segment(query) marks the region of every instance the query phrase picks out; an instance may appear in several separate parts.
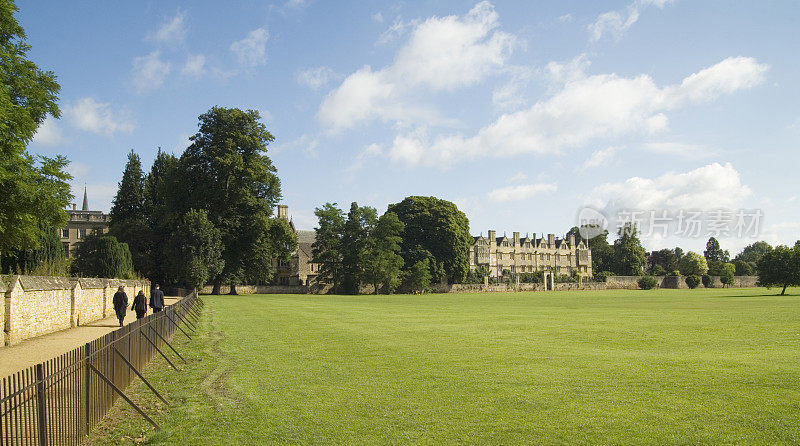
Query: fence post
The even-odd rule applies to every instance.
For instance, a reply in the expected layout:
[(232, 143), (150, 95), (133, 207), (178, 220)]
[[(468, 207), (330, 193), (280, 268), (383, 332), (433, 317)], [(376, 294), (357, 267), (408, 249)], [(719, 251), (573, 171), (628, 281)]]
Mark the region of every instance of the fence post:
[(46, 398), (44, 380), (43, 364), (40, 363), (35, 366), (37, 398), (38, 428), (38, 433), (39, 445), (45, 446), (48, 444), (47, 437), (47, 423), (46, 402)]
[(89, 342), (85, 344), (84, 352), (86, 364), (85, 371), (84, 370), (85, 376), (85, 434), (89, 436), (90, 428), (90, 382), (91, 372), (90, 368), (91, 356), (91, 343)]

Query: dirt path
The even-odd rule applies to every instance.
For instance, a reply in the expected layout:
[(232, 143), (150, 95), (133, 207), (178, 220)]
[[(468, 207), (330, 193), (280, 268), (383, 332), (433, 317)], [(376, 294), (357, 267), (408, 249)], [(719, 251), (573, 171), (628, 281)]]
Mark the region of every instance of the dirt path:
[[(29, 339), (13, 346), (6, 346), (0, 347), (0, 378), (7, 376), (15, 372), (47, 360), (85, 344), (90, 341), (119, 328), (117, 317), (113, 316), (108, 318), (96, 321), (89, 324)], [(123, 323), (127, 324), (135, 320), (135, 313), (129, 309)], [(165, 297), (165, 304), (170, 305), (180, 299), (179, 297)]]

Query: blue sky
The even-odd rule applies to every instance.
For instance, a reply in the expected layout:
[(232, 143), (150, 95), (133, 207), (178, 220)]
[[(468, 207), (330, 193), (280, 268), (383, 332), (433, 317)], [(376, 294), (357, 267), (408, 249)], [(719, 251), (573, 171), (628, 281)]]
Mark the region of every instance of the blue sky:
[[(800, 237), (800, 180), (797, 173), (800, 118), (799, 3), (644, 0), (605, 2), (470, 2), (464, 1), (394, 2), (289, 0), (282, 2), (70, 2), (19, 1), (18, 19), (28, 33), (32, 60), (60, 78), (62, 119), (46, 121), (29, 149), (38, 154), (65, 154), (71, 161), (76, 196), (87, 184), (91, 207), (108, 211), (130, 149), (137, 151), (148, 169), (158, 147), (180, 155), (197, 126), (197, 117), (214, 105), (258, 109), (276, 140), (269, 151), (282, 181), (284, 200), (299, 228), (314, 228), (314, 208), (330, 201), (348, 209), (351, 200), (383, 210), (409, 195), (432, 195), (453, 201), (468, 215), (474, 235), (488, 231), (562, 234), (575, 224), (585, 205), (615, 222), (631, 219), (642, 224), (646, 249), (677, 246), (700, 251), (711, 234), (733, 253), (756, 239), (790, 244)], [(690, 214), (702, 221), (695, 231), (685, 225)]]

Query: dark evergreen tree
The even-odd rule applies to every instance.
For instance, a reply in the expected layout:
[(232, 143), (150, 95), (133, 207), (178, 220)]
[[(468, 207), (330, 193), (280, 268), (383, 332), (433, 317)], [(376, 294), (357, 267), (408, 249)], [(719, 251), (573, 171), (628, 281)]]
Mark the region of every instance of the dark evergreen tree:
[(118, 242), (115, 237), (96, 233), (88, 234), (81, 243), (77, 245), (72, 265), (72, 274), (76, 276), (88, 277), (131, 279), (135, 277), (131, 254), (127, 244)]
[(178, 169), (178, 160), (174, 155), (165, 153), (159, 148), (151, 169), (144, 181), (143, 199), (144, 219), (149, 233), (147, 250), (149, 254), (148, 271), (141, 271), (153, 282), (163, 284), (172, 283), (174, 279), (167, 271), (166, 261), (170, 260), (167, 245), (177, 226), (185, 214), (180, 204), (187, 199), (180, 194), (184, 191), (181, 185), (181, 179)]
[(360, 207), (353, 201), (343, 228), (342, 239), (342, 278), (343, 292), (347, 294), (358, 294), (364, 275), (366, 251), (368, 241), (377, 222), (377, 213), (375, 209), (370, 207)]
[(390, 294), (399, 286), (401, 273), (404, 262), (400, 253), (402, 240), (403, 224), (394, 212), (386, 212), (379, 218), (371, 236), (368, 240), (365, 254), (364, 281), (373, 284), (375, 295), (382, 291)]
[(68, 274), (64, 248), (55, 228), (43, 228), (42, 235), (37, 248), (28, 250), (14, 250), (5, 252), (0, 259), (0, 271), (4, 274), (22, 274), (63, 276)]
[(167, 270), (170, 276), (175, 282), (195, 288), (202, 288), (212, 277), (216, 277), (223, 270), (224, 262), (222, 255), (223, 249), (221, 233), (209, 220), (205, 211), (192, 209), (181, 218), (166, 247)]
[(730, 258), (729, 252), (726, 250), (722, 250), (719, 243), (717, 239), (713, 237), (710, 237), (706, 245), (706, 249), (704, 252), (704, 256), (709, 263), (709, 267), (711, 267), (711, 262), (719, 262), (724, 263), (729, 262)]
[(144, 204), (144, 177), (139, 156), (132, 149), (130, 153), (110, 211), (109, 234), (130, 247), (134, 268), (138, 272), (145, 274), (152, 271), (152, 256), (150, 251), (152, 235), (147, 225)]

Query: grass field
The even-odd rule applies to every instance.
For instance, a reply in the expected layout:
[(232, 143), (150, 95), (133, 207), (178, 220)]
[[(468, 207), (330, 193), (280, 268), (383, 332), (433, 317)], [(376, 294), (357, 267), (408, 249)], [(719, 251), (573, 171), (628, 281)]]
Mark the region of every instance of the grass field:
[[(164, 429), (155, 433), (123, 405), (97, 433), (96, 444), (139, 441), (155, 444), (375, 443), (588, 443), (595, 444), (800, 443), (800, 289), (791, 289), (786, 297), (764, 289), (713, 289), (707, 290), (604, 291), (461, 295), (387, 296), (313, 296), (307, 295), (207, 296), (203, 319), (194, 340), (179, 339), (178, 348), (190, 360), (180, 375), (170, 371), (158, 360), (146, 371), (175, 404), (170, 408), (160, 408), (156, 418)], [(134, 398), (152, 409), (157, 401), (139, 384), (131, 389)]]

